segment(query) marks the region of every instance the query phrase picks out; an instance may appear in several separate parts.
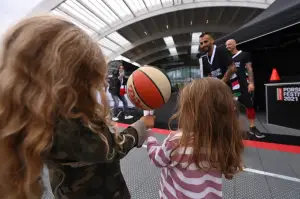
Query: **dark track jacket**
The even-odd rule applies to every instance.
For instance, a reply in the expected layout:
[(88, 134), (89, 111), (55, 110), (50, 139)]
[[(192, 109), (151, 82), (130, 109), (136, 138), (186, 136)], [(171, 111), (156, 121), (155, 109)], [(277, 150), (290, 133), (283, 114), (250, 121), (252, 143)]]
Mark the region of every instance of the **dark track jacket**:
[(124, 130), (121, 134), (125, 140), (121, 151), (116, 151), (116, 144), (113, 137), (113, 134), (107, 126), (101, 133), (106, 139), (110, 147), (110, 158), (108, 159), (105, 153), (106, 150), (104, 141), (96, 134), (88, 128), (78, 119), (69, 120), (65, 119), (60, 119), (57, 123), (53, 137), (53, 145), (50, 153), (46, 159), (46, 164), (49, 169), (49, 173), (52, 191), (56, 199), (129, 199), (130, 195), (122, 174), (120, 167), (120, 161), (132, 148), (137, 146), (138, 140), (138, 131), (146, 131), (142, 121), (138, 121), (130, 127)]

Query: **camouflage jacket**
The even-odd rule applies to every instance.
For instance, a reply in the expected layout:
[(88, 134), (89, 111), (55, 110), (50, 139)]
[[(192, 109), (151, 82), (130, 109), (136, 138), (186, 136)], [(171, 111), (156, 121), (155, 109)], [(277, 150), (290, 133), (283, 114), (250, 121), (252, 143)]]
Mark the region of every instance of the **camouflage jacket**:
[(82, 124), (80, 120), (60, 120), (56, 127), (53, 139), (53, 145), (50, 153), (46, 159), (46, 164), (49, 169), (49, 173), (52, 191), (56, 199), (130, 199), (130, 194), (127, 187), (120, 169), (120, 159), (126, 155), (131, 149), (137, 145), (138, 139), (138, 134), (136, 129), (132, 127), (127, 128), (121, 133), (125, 139), (122, 151), (117, 152), (115, 149), (116, 147), (113, 136), (108, 127), (102, 133), (106, 138), (110, 147), (110, 153), (113, 154), (111, 158), (107, 159), (106, 153), (106, 146), (103, 140), (98, 135), (94, 133), (88, 128)]

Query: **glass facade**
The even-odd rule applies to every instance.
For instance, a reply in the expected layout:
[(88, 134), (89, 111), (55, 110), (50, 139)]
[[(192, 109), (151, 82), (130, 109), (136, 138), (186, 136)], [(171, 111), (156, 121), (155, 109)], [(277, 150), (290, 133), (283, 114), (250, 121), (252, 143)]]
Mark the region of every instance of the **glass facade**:
[(176, 87), (180, 87), (184, 85), (186, 81), (187, 82), (191, 80), (189, 79), (195, 79), (200, 77), (199, 71), (200, 73), (199, 66), (181, 66), (183, 67), (179, 67), (172, 69), (167, 70), (166, 73), (168, 76), (171, 82), (171, 85)]

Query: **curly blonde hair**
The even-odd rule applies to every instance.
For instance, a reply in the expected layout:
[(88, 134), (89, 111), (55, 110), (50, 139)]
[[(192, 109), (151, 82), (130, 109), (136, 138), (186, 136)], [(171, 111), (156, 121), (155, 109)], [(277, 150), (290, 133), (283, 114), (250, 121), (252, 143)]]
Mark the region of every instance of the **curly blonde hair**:
[[(178, 119), (178, 127), (182, 132), (182, 136), (178, 147), (182, 148), (193, 147), (193, 153), (188, 165), (195, 163), (199, 168), (208, 170), (212, 169), (216, 169), (225, 175), (226, 179), (231, 179), (234, 174), (243, 170), (242, 155), (244, 148), (243, 141), (244, 134), (238, 119), (238, 114), (235, 110), (236, 105), (229, 87), (223, 81), (211, 77), (210, 78), (206, 78), (195, 80), (188, 84), (181, 90), (179, 99), (177, 112), (171, 117), (170, 122), (175, 119)], [(203, 162), (207, 162), (208, 166), (204, 166)], [(176, 153), (175, 149), (172, 154)]]
[(48, 15), (50, 16), (36, 16), (23, 20), (9, 30), (4, 40), (0, 56), (0, 159), (1, 163), (0, 172), (0, 198), (5, 199), (30, 199), (41, 198), (42, 192), (42, 184), (38, 181), (43, 165), (43, 157), (51, 147), (55, 121), (58, 117), (73, 118), (81, 118), (87, 126), (95, 132), (100, 132), (108, 124), (109, 108), (105, 96), (101, 101), (101, 105), (97, 101), (97, 92), (104, 96), (105, 78), (107, 73), (107, 66), (99, 45), (79, 28), (70, 22), (60, 18)]

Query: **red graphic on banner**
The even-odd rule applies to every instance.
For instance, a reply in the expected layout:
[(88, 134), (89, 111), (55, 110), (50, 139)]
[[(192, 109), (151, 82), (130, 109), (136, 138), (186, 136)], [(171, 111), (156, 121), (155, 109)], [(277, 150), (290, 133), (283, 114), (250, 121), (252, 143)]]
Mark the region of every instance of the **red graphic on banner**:
[(277, 99), (278, 101), (282, 101), (283, 99), (283, 89), (281, 88), (277, 88)]

